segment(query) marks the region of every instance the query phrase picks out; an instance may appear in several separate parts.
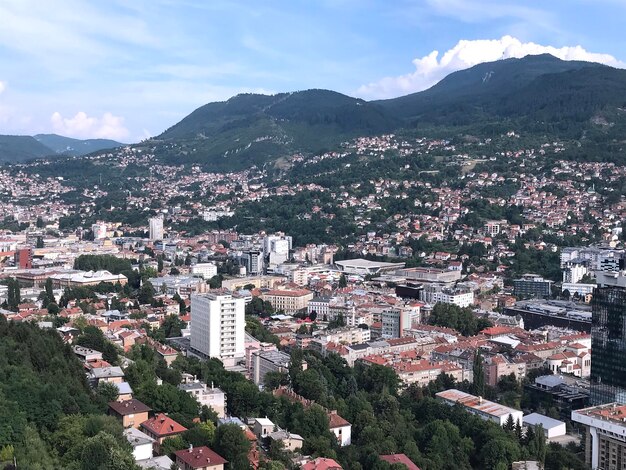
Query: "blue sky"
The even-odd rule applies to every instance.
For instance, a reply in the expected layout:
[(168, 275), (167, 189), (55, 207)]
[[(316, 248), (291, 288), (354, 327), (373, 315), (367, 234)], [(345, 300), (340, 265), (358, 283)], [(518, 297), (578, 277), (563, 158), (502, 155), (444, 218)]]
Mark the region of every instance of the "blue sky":
[(53, 132), (80, 138), (107, 137), (130, 143), (162, 132), (194, 109), (210, 101), (222, 100), (241, 92), (277, 92), (322, 87), (369, 99), (397, 96), (429, 87), (448, 73), (485, 61), (549, 51), (563, 58), (594, 60), (624, 68), (626, 37), (623, 33), (623, 20), (626, 16), (626, 0), (482, 0), (259, 0), (234, 2), (222, 0), (0, 0), (0, 134), (29, 134)]

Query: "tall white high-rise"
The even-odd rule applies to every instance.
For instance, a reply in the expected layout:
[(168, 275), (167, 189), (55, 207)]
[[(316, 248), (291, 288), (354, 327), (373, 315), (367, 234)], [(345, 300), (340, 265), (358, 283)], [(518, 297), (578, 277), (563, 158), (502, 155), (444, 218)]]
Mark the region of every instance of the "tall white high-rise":
[(245, 333), (245, 300), (241, 298), (236, 298), (229, 294), (205, 293), (207, 294), (195, 294), (191, 296), (191, 348), (207, 356), (220, 359), (227, 366), (234, 365), (238, 359), (245, 357), (244, 341)]
[(163, 240), (163, 217), (158, 216), (149, 219), (149, 236), (150, 240)]

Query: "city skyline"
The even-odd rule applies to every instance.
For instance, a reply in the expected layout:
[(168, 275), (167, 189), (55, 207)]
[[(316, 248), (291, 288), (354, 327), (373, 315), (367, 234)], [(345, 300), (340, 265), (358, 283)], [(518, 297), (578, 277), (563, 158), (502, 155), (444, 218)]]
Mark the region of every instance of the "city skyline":
[(393, 97), (428, 88), (450, 72), (486, 61), (547, 52), (564, 59), (590, 60), (623, 68), (625, 59), (621, 52), (624, 41), (619, 35), (620, 2), (576, 2), (573, 8), (564, 2), (512, 4), (455, 0), (403, 1), (390, 6), (384, 2), (341, 0), (311, 5), (300, 2), (276, 2), (260, 5), (247, 2), (236, 5), (230, 2), (113, 2), (101, 5), (71, 0), (60, 5), (9, 1), (0, 3), (0, 59), (5, 66), (0, 74), (0, 134), (29, 134), (53, 132), (77, 138), (111, 138), (130, 143), (158, 134), (204, 103), (223, 100), (242, 92), (272, 93), (313, 88), (326, 88), (366, 99)]

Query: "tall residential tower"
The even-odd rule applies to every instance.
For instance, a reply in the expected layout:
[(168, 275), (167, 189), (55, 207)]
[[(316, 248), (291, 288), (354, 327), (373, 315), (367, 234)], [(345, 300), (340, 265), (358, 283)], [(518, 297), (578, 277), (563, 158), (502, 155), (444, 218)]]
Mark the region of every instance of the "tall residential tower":
[(245, 356), (244, 342), (245, 330), (245, 299), (237, 298), (229, 294), (219, 293), (207, 293), (191, 295), (191, 348), (205, 356), (221, 359), (226, 367), (235, 365), (237, 361)]

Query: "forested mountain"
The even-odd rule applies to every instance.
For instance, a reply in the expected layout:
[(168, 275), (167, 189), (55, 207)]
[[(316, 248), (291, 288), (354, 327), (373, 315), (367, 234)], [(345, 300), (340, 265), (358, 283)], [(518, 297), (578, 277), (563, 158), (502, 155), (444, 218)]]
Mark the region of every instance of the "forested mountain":
[[(318, 89), (272, 95), (242, 94), (223, 102), (209, 103), (199, 108), (157, 137), (143, 144), (153, 150), (158, 158), (168, 163), (201, 163), (214, 170), (224, 171), (245, 169), (253, 165), (282, 164), (282, 158), (297, 153), (310, 155), (337, 148), (341, 142), (360, 136), (377, 135), (405, 130), (444, 129), (449, 133), (459, 126), (472, 126), (476, 134), (515, 129), (531, 133), (578, 139), (584, 137), (601, 145), (614, 139), (621, 141), (626, 128), (624, 117), (626, 101), (626, 71), (594, 63), (563, 60), (545, 54), (480, 64), (468, 69), (452, 73), (428, 90), (393, 99), (368, 102), (331, 91)], [(81, 155), (123, 144), (105, 140), (82, 141), (54, 135), (39, 135), (34, 138), (22, 136), (0, 136), (0, 161), (17, 161), (54, 154)]]
[[(159, 155), (165, 155), (167, 160), (173, 162), (199, 161), (210, 162), (219, 169), (244, 168), (254, 164), (261, 165), (269, 160), (297, 152), (314, 153), (336, 145), (343, 140), (363, 135), (371, 135), (389, 132), (402, 124), (378, 105), (327, 90), (308, 90), (294, 93), (283, 93), (271, 96), (255, 94), (238, 95), (224, 102), (211, 103), (201, 107), (156, 138), (156, 142), (166, 142), (159, 149)], [(178, 145), (172, 149), (171, 142)]]
[(335, 147), (350, 137), (372, 135), (405, 129), (454, 128), (458, 126), (473, 126), (479, 132), (498, 132), (511, 127), (536, 133), (579, 138), (587, 132), (601, 131), (601, 137), (618, 137), (625, 129), (622, 113), (626, 100), (626, 71), (598, 64), (578, 61), (564, 61), (547, 54), (480, 64), (469, 69), (452, 73), (430, 89), (399, 98), (369, 102), (324, 90), (313, 90), (269, 96), (253, 94), (238, 95), (224, 102), (210, 103), (198, 109), (154, 140), (157, 145), (157, 155), (170, 163), (199, 162), (219, 170), (239, 169), (266, 163), (297, 152), (312, 154)]
[[(516, 59), (509, 59), (479, 64), (468, 69), (455, 72), (449, 75), (428, 90), (393, 99), (376, 101), (394, 115), (413, 123), (417, 122), (450, 125), (466, 124), (480, 118), (487, 119), (499, 116), (511, 116), (518, 117), (532, 114), (545, 108), (552, 109), (556, 103), (542, 87), (554, 80), (561, 81), (567, 86), (593, 87), (598, 84), (589, 78), (588, 70), (593, 70), (604, 76), (622, 72), (599, 64), (577, 61), (563, 61), (548, 54), (543, 54)], [(622, 75), (623, 87), (626, 87), (626, 81)], [(523, 107), (515, 108), (521, 102)]]

